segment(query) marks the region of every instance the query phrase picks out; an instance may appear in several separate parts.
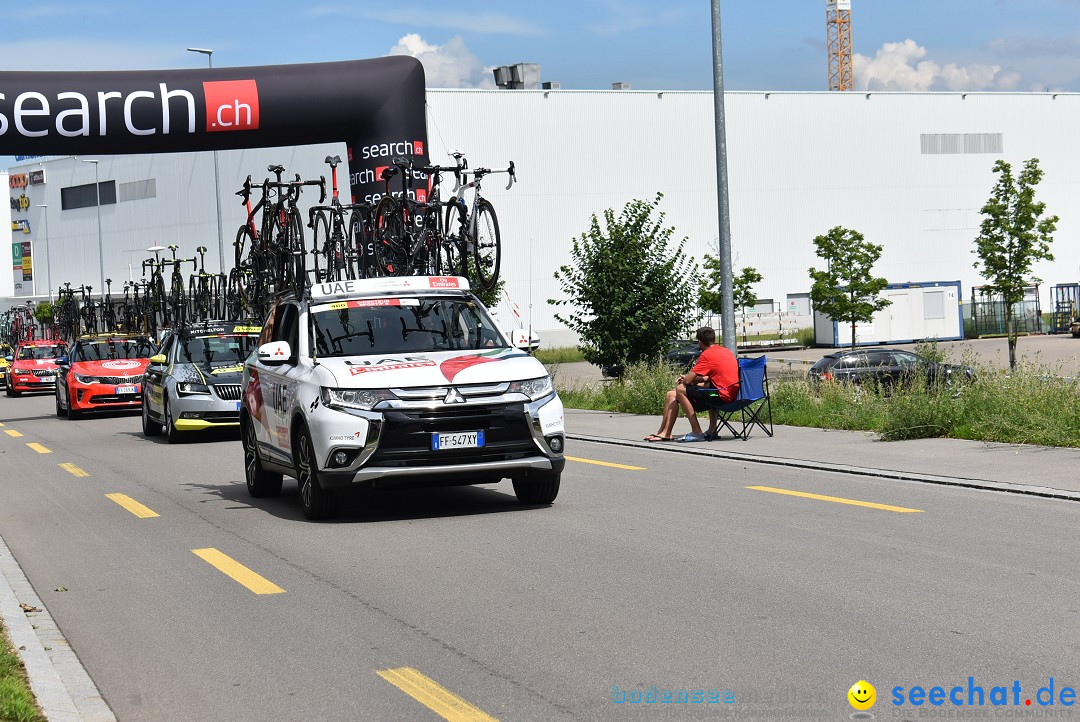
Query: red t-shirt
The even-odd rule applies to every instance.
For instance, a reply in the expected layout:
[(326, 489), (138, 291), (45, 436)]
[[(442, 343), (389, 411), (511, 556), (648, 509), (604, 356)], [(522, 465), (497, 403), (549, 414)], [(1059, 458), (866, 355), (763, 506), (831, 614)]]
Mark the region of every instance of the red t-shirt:
[(704, 350), (692, 370), (693, 373), (708, 377), (710, 383), (718, 389), (724, 401), (732, 401), (737, 397), (739, 384), (738, 362), (733, 353), (724, 346), (717, 344), (713, 344)]

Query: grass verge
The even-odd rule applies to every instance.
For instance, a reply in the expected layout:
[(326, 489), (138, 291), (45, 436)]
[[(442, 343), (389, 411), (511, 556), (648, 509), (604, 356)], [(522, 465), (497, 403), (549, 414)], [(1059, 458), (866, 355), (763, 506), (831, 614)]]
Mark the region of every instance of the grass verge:
[(578, 362), (584, 361), (584, 358), (580, 350), (576, 347), (559, 347), (547, 349), (538, 349), (534, 352), (534, 356), (545, 365)]
[(38, 708), (30, 688), (21, 659), (16, 654), (4, 624), (0, 623), (0, 722), (45, 722), (45, 718)]
[[(787, 425), (876, 432), (882, 440), (942, 437), (1004, 443), (1080, 447), (1080, 381), (1060, 377), (1054, 369), (1025, 363), (1013, 373), (986, 368), (977, 368), (977, 381), (960, 387), (933, 386), (918, 380), (907, 388), (887, 389), (832, 383), (813, 385), (803, 377), (770, 380), (770, 388), (774, 423)], [(665, 394), (672, 387), (677, 371), (667, 365), (654, 363), (631, 367), (623, 378), (598, 386), (558, 388), (566, 407), (660, 416)]]

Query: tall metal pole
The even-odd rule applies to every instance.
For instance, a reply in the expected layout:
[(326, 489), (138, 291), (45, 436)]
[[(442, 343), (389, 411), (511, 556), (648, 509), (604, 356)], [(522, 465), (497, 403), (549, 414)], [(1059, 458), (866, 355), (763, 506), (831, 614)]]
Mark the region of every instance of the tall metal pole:
[[(222, 274), (226, 273), (223, 239), (222, 216), (221, 211), (218, 150), (213, 150), (215, 189), (216, 215), (219, 255), (219, 269)], [(208, 60), (208, 68), (212, 69), (212, 55), (214, 51), (212, 49), (196, 48), (188, 48), (187, 51), (205, 54)]]
[(44, 209), (42, 213), (42, 218), (45, 230), (46, 258), (47, 280), (49, 299), (51, 303), (53, 300), (53, 288), (51, 284), (51, 244), (49, 240), (47, 217), (48, 204), (37, 204), (37, 207)]
[(101, 216), (100, 181), (99, 180), (99, 160), (81, 159), (77, 159), (82, 162), (93, 163), (95, 168), (95, 179), (96, 201), (99, 253), (100, 291), (104, 296), (105, 290), (104, 261), (102, 235)]
[(722, 342), (733, 353), (737, 353), (733, 299), (733, 277), (731, 261), (730, 218), (728, 182), (721, 32), (720, 0), (711, 0), (712, 18), (715, 134), (719, 236), (719, 258), (721, 266)]

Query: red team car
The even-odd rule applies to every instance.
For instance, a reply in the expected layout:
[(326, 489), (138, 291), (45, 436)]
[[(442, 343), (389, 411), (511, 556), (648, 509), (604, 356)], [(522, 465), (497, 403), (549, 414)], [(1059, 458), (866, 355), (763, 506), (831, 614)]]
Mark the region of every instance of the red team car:
[(83, 336), (75, 341), (67, 355), (59, 359), (59, 377), (56, 387), (56, 415), (75, 419), (84, 411), (135, 408), (140, 408), (142, 378), (153, 352), (153, 345), (147, 337), (115, 335)]
[(56, 358), (64, 353), (64, 347), (60, 342), (49, 340), (20, 341), (12, 355), (5, 386), (7, 396), (18, 396), (21, 392), (52, 391), (55, 385), (58, 366), (55, 362)]

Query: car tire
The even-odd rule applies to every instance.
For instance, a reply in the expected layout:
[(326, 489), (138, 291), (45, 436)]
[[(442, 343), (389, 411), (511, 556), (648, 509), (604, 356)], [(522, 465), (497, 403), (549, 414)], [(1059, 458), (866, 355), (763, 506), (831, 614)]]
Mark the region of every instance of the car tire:
[(149, 437), (154, 437), (159, 436), (162, 432), (162, 424), (156, 421), (150, 417), (147, 398), (144, 393), (141, 405), (142, 429), (144, 436)]
[(553, 473), (548, 475), (540, 476), (533, 474), (527, 479), (514, 479), (512, 483), (517, 498), (523, 504), (551, 504), (557, 497), (560, 489), (561, 473)]
[(300, 428), (295, 445), (296, 453), (295, 462), (296, 474), (300, 495), (302, 511), (308, 520), (316, 521), (331, 518), (333, 511), (333, 493), (321, 487), (318, 478), (315, 454), (309, 432), (306, 428)]
[(19, 396), (19, 392), (15, 391), (12, 385), (8, 384), (6, 387), (6, 395), (13, 398)]
[(182, 442), (182, 433), (177, 430), (175, 426), (175, 420), (172, 416), (172, 411), (167, 394), (163, 396), (164, 429), (169, 444), (178, 444)]
[(58, 389), (55, 393), (55, 413), (58, 418), (62, 418), (67, 416), (67, 412), (66, 408), (61, 405), (59, 392)]
[(273, 497), (279, 495), (282, 489), (283, 479), (282, 474), (268, 472), (263, 468), (258, 452), (258, 446), (253, 421), (249, 419), (244, 424), (242, 421), (242, 444), (244, 453), (246, 485), (250, 495), (255, 498)]
[(71, 407), (70, 397), (66, 406), (66, 417), (70, 420), (77, 420), (82, 416), (82, 412)]

